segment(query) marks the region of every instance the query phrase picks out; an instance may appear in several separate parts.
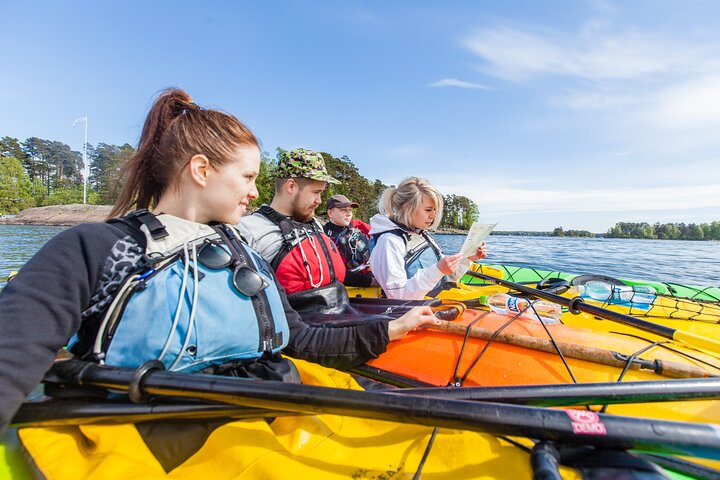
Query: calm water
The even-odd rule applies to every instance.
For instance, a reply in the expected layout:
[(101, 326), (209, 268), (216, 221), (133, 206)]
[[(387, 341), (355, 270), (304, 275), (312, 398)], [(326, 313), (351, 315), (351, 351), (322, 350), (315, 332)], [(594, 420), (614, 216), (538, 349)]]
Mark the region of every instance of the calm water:
[[(614, 277), (681, 283), (687, 285), (720, 286), (720, 242), (584, 238), (530, 237), (522, 236), (490, 236), (487, 241), (488, 257), (482, 262), (524, 266), (531, 266), (546, 270), (580, 273), (604, 274)], [(436, 238), (446, 253), (458, 253), (465, 236), (453, 235), (437, 235)]]
[[(488, 242), (488, 257), (484, 263), (499, 263), (578, 273), (595, 273), (617, 277), (663, 281), (706, 286), (720, 286), (720, 242), (708, 242), (657, 240), (604, 239), (509, 236), (490, 236)], [(0, 225), (0, 287), (4, 286), (6, 277), (13, 270), (17, 270), (50, 238), (65, 227), (51, 227)], [(437, 239), (447, 254), (457, 252), (464, 241), (464, 235), (437, 235)]]

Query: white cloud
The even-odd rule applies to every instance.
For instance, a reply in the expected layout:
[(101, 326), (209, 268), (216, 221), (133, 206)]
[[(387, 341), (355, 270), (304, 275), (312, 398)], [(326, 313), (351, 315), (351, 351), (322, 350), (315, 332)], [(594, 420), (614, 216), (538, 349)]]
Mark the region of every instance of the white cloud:
[(550, 104), (555, 107), (560, 108), (565, 108), (573, 110), (591, 110), (595, 111), (610, 110), (614, 110), (630, 106), (638, 101), (637, 96), (626, 93), (612, 93), (601, 91), (574, 91), (556, 95), (550, 98)]
[(597, 27), (583, 29), (577, 33), (564, 33), (553, 31), (525, 31), (508, 28), (501, 28), (482, 30), (466, 38), (462, 44), (485, 61), (486, 65), (483, 69), (486, 73), (511, 80), (523, 80), (537, 76), (555, 75), (573, 77), (594, 82), (635, 79), (681, 71), (699, 71), (716, 62), (705, 45), (695, 45), (657, 34), (634, 32), (614, 33)]
[(676, 129), (703, 128), (701, 129), (713, 128), (717, 139), (717, 128), (720, 124), (720, 75), (714, 75), (695, 79), (663, 89), (653, 94), (653, 104), (646, 114), (648, 122), (665, 128)]
[[(632, 150), (653, 149), (656, 145), (675, 152), (704, 145), (719, 145), (717, 129), (720, 125), (720, 41), (716, 37), (687, 35), (632, 29), (619, 30), (607, 19), (591, 19), (575, 32), (563, 32), (533, 28), (500, 27), (478, 31), (464, 40), (464, 45), (484, 61), (482, 68), (485, 73), (509, 80), (527, 84), (534, 81), (543, 89), (542, 80), (552, 78), (552, 87), (541, 92), (550, 92), (545, 99), (547, 105), (557, 110), (569, 110), (605, 115), (587, 119), (595, 124), (603, 121), (605, 134), (613, 134), (634, 143)], [(658, 137), (658, 129), (678, 133)]]
[(459, 80), (460, 79), (454, 79), (449, 78), (445, 79), (439, 80), (428, 85), (428, 87), (454, 87), (470, 89), (493, 90), (492, 88), (481, 84)]
[(508, 215), (535, 213), (540, 214), (582, 212), (586, 213), (601, 212), (656, 211), (660, 213), (669, 210), (694, 209), (712, 207), (720, 207), (720, 183), (696, 186), (692, 188), (679, 188), (675, 186), (639, 188), (607, 188), (579, 191), (529, 189), (496, 182), (488, 183), (483, 182), (482, 189), (477, 185), (437, 185), (443, 193), (453, 193), (466, 196), (482, 206), (482, 210), (497, 218)]

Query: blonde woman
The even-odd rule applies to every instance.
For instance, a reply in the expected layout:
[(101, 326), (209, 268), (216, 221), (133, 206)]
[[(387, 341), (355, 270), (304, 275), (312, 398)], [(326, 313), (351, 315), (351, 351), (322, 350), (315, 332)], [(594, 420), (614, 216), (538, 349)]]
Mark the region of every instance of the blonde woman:
[[(447, 276), (452, 275), (458, 268), (462, 260), (460, 254), (444, 256), (440, 248), (427, 232), (436, 229), (441, 221), (443, 208), (443, 198), (439, 191), (426, 180), (418, 177), (405, 178), (397, 187), (390, 187), (383, 192), (378, 203), (379, 214), (372, 217), (370, 221), (371, 229), (370, 234), (374, 245), (370, 258), (372, 272), (388, 298), (395, 299), (416, 300), (421, 299)], [(484, 243), (469, 260), (475, 260), (487, 257)]]

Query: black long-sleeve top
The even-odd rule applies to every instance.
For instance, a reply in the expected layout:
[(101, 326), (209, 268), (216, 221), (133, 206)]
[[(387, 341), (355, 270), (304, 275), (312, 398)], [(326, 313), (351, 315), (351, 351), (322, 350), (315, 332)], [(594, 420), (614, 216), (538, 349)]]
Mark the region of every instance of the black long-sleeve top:
[[(0, 293), (0, 436), (25, 398), (38, 384), (53, 362), (57, 353), (78, 330), (80, 337), (95, 334), (99, 320), (121, 279), (133, 269), (142, 256), (142, 250), (132, 238), (111, 224), (101, 223), (87, 223), (61, 232), (52, 239), (22, 268), (18, 274)], [(348, 368), (362, 363), (384, 352), (389, 341), (387, 319), (375, 319), (336, 326), (324, 324), (311, 325), (304, 322), (288, 303), (283, 288), (278, 284), (290, 330), (289, 343), (285, 350), (288, 354), (335, 368)]]

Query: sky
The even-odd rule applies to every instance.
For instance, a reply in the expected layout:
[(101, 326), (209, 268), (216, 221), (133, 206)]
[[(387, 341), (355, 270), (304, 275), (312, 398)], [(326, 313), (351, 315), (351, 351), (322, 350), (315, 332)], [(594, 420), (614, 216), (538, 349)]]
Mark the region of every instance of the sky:
[(88, 116), (88, 143), (136, 144), (145, 115), (156, 93), (170, 86), (186, 89), (199, 105), (223, 109), (241, 118), (260, 138), (265, 151), (303, 147), (349, 157), (365, 177), (397, 185), (405, 176), (425, 176), (445, 194), (465, 195), (478, 204), (481, 222), (499, 222), (497, 230), (551, 230), (556, 227), (604, 232), (620, 221), (708, 223), (720, 217), (720, 2), (695, 0), (612, 1), (592, 0), (445, 1), (404, 0), (330, 1), (19, 1), (0, 0), (0, 135), (24, 139), (32, 136), (64, 142), (81, 152), (84, 138), (83, 125), (73, 126), (73, 119)]

